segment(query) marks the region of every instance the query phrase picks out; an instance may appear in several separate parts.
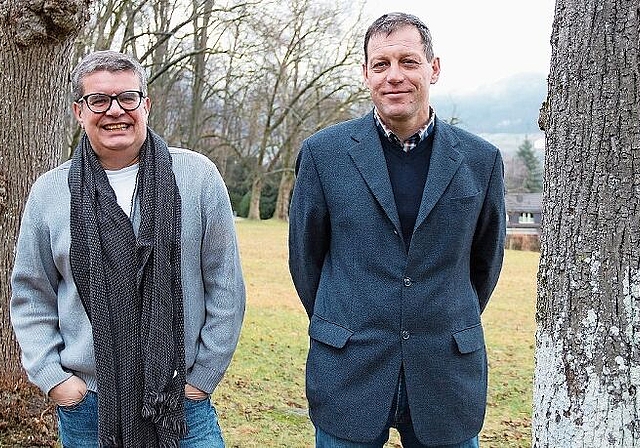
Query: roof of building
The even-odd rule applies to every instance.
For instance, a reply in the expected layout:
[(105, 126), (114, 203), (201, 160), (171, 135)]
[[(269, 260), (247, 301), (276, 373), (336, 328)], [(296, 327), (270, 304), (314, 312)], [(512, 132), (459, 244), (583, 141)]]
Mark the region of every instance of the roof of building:
[(507, 212), (541, 212), (541, 207), (542, 193), (509, 193), (505, 195), (505, 200)]

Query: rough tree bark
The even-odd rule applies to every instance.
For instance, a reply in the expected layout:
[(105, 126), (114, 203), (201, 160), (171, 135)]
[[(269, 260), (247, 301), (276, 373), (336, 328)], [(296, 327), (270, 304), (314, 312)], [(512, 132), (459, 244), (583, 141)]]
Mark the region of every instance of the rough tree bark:
[(541, 259), (538, 277), (537, 339), (532, 431), (534, 447), (640, 447), (640, 107), (640, 7), (637, 0), (557, 0), (551, 41), (553, 50), (547, 102), (543, 105), (540, 122), (546, 133), (546, 148)]
[(0, 357), (5, 365), (0, 377), (5, 384), (12, 384), (22, 377), (19, 352), (9, 320), (10, 275), (12, 267), (15, 244), (25, 199), (29, 189), (36, 177), (59, 163), (65, 142), (65, 114), (69, 113), (69, 62), (74, 38), (88, 17), (89, 0), (58, 0), (54, 2), (42, 0), (1, 0), (0, 5), (0, 105), (0, 246), (3, 250), (0, 254)]

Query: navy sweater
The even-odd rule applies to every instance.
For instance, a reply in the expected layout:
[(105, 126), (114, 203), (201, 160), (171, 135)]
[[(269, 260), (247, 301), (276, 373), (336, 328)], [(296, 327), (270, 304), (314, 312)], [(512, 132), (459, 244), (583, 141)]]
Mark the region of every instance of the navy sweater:
[(398, 145), (392, 142), (378, 129), (384, 153), (401, 226), (406, 249), (408, 250), (422, 198), (430, 161), (433, 143), (433, 132), (419, 143), (412, 151), (406, 152)]

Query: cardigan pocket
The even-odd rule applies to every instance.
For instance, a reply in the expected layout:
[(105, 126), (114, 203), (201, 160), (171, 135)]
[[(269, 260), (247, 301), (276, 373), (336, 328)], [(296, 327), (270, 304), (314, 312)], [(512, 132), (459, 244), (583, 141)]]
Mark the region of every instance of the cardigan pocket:
[(481, 324), (476, 325), (471, 327), (457, 332), (453, 334), (453, 337), (461, 354), (467, 354), (482, 349), (484, 346), (484, 339), (483, 330)]
[(313, 314), (311, 318), (309, 329), (309, 337), (317, 341), (326, 344), (335, 348), (343, 348), (354, 332), (353, 331)]

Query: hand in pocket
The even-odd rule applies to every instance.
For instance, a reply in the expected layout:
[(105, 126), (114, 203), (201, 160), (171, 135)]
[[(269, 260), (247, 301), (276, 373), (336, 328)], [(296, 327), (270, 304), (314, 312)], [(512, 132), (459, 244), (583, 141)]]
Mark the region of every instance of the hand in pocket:
[(81, 402), (87, 392), (87, 387), (85, 382), (80, 378), (76, 376), (72, 376), (49, 391), (49, 396), (57, 405), (65, 407), (72, 406)]

